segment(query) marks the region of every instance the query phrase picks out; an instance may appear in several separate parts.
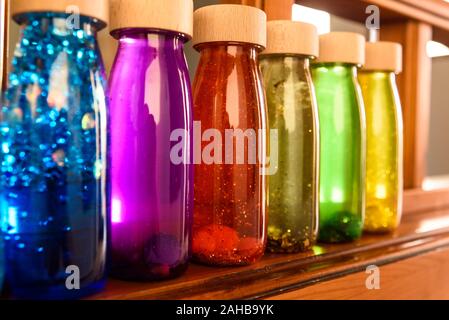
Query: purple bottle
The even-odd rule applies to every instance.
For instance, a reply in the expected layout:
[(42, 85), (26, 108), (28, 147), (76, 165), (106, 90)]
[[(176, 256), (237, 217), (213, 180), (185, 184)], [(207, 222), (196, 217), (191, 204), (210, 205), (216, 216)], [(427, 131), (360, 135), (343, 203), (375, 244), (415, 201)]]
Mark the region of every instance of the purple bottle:
[(111, 182), (112, 276), (126, 280), (152, 280), (176, 277), (186, 270), (189, 258), (193, 202), (192, 130), (193, 126), (191, 87), (183, 46), (190, 38), (192, 28), (193, 0), (112, 0), (111, 5), (111, 34), (119, 40), (119, 47), (110, 80), (109, 94), (110, 104)]

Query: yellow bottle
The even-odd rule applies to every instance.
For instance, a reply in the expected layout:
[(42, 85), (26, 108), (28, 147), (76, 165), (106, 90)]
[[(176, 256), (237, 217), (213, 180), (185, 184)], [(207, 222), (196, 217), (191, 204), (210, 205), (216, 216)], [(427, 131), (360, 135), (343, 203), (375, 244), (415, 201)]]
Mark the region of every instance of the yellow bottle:
[(403, 172), (403, 123), (400, 100), (396, 82), (396, 75), (402, 71), (402, 46), (396, 43), (386, 42), (366, 43), (366, 63), (359, 75), (359, 80), (362, 90), (366, 110), (367, 126), (367, 146), (366, 215), (364, 227), (364, 231), (379, 233), (390, 232), (396, 229), (400, 223), (402, 208)]

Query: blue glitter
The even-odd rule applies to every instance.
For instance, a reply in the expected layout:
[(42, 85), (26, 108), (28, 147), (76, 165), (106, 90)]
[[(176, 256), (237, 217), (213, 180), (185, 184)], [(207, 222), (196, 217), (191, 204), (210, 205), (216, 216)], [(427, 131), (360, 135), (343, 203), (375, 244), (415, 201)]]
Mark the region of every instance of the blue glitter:
[(80, 30), (76, 32), (76, 36), (81, 40), (84, 38), (84, 34), (82, 30)]
[[(0, 231), (0, 293), (2, 290), (4, 274), (4, 245), (2, 233), (1, 228)], [(0, 222), (2, 221), (2, 217), (0, 212)]]
[(9, 144), (7, 142), (3, 142), (2, 145), (2, 151), (4, 154), (8, 154), (10, 149), (9, 148)]
[[(2, 237), (5, 241), (6, 276), (15, 296), (20, 298), (55, 299), (78, 298), (102, 288), (104, 284), (107, 240), (106, 233), (108, 220), (104, 203), (107, 199), (106, 164), (107, 155), (103, 153), (106, 140), (106, 123), (100, 123), (98, 119), (105, 119), (105, 76), (96, 38), (96, 25), (89, 19), (82, 16), (80, 30), (66, 29), (64, 14), (36, 13), (22, 15), (23, 20), (22, 37), (13, 60), (9, 84), (2, 107), (3, 121), (0, 125), (1, 186), (0, 207)], [(68, 291), (65, 286), (67, 276), (65, 269), (74, 264), (81, 270), (81, 290)], [(94, 119), (89, 127), (82, 127), (85, 116)], [(0, 279), (3, 270), (0, 265)]]

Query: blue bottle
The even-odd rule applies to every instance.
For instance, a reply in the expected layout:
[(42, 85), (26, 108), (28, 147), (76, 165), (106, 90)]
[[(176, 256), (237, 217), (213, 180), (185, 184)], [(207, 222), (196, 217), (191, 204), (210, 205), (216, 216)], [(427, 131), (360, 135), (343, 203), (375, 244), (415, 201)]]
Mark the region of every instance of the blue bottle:
[[(4, 255), (3, 238), (1, 232), (1, 228), (0, 231), (0, 295), (1, 297), (3, 283), (4, 273)], [(1, 220), (1, 215), (0, 217), (0, 222)]]
[(2, 168), (0, 208), (3, 217), (2, 228), (4, 236), (6, 268), (6, 277), (16, 298), (37, 299), (76, 299), (98, 291), (104, 288), (108, 237), (107, 125), (105, 73), (97, 41), (97, 32), (106, 25), (108, 14), (107, 0), (83, 1), (79, 0), (61, 1), (40, 1), (14, 0), (11, 8), (14, 20), (21, 25), (21, 37), (15, 51), (4, 103), (2, 107), (3, 119), (0, 129), (1, 156)]

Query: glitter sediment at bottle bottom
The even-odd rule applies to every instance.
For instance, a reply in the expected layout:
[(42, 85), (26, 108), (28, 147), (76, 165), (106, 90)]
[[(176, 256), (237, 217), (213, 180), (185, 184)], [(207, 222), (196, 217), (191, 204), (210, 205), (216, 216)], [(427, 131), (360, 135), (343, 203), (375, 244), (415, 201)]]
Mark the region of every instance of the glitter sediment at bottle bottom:
[[(255, 177), (259, 178), (256, 166), (247, 165), (217, 166), (199, 165), (196, 170), (195, 183), (195, 192), (192, 253), (194, 260), (203, 264), (218, 266), (238, 266), (251, 264), (259, 260), (264, 254), (266, 243), (266, 208), (265, 199), (261, 193), (265, 192), (264, 180), (251, 179)], [(220, 198), (216, 201), (211, 201), (210, 198)], [(213, 178), (214, 184), (208, 185)], [(234, 176), (229, 174), (233, 172)]]
[[(164, 234), (149, 235), (147, 240), (141, 239), (141, 241), (133, 241), (133, 245), (128, 246), (126, 244), (122, 247), (116, 243), (112, 251), (113, 266), (111, 270), (111, 275), (115, 278), (127, 280), (141, 280), (145, 281), (160, 280), (164, 280), (174, 278), (184, 273), (188, 266), (188, 257), (185, 249), (182, 249), (182, 244), (178, 237)], [(114, 231), (118, 238), (120, 236), (120, 232), (116, 226)]]
[(268, 229), (268, 240), (267, 251), (271, 253), (296, 253), (305, 251), (310, 250), (313, 245), (316, 241), (316, 237), (312, 236), (310, 230), (306, 226), (304, 230), (293, 232), (292, 233), (292, 229), (280, 228), (270, 226)]
[(329, 205), (321, 204), (321, 210), (325, 212), (326, 218), (322, 219), (320, 222), (319, 241), (323, 242), (332, 243), (351, 242), (361, 237), (363, 225), (362, 215), (358, 213), (345, 210), (339, 210), (336, 207), (334, 211), (322, 210), (326, 207), (333, 207), (333, 204)]
[[(67, 183), (60, 189), (69, 191), (53, 193), (27, 189), (17, 190), (7, 190), (7, 196), (2, 199), (1, 204), (3, 208), (7, 207), (8, 217), (8, 232), (4, 233), (5, 251), (5, 258), (7, 265), (7, 278), (12, 285), (13, 296), (20, 298), (45, 299), (67, 299), (78, 298), (101, 290), (104, 286), (104, 249), (101, 244), (107, 239), (102, 239), (105, 226), (97, 219), (96, 204), (96, 181), (87, 184), (83, 183)], [(67, 286), (67, 280), (70, 274), (66, 271), (68, 266), (76, 266), (79, 270), (80, 290), (69, 290)], [(80, 216), (75, 208), (80, 206), (86, 208)], [(87, 191), (89, 201), (83, 200)]]
[(0, 230), (0, 293), (1, 293), (3, 285), (4, 271), (4, 250), (3, 241), (3, 237), (1, 233), (1, 228)]
[(265, 248), (265, 244), (256, 238), (241, 234), (235, 229), (226, 226), (213, 224), (194, 230), (193, 248), (194, 256), (194, 260), (203, 264), (219, 266), (235, 266), (252, 264), (260, 259), (264, 252)]
[(397, 206), (398, 201), (397, 198), (393, 197), (385, 199), (377, 199), (374, 197), (368, 197), (369, 201), (367, 202), (366, 213), (366, 217), (365, 222), (364, 231), (371, 233), (386, 233), (394, 231), (397, 228), (399, 221)]

